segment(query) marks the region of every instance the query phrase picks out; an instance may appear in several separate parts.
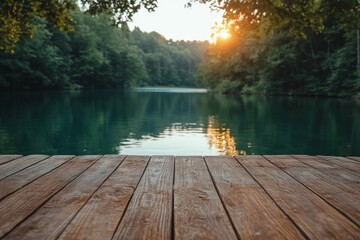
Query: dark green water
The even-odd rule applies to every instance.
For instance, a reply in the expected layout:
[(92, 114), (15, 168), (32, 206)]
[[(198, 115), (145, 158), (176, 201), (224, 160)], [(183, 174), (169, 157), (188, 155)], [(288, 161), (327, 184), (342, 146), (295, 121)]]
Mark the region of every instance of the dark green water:
[(127, 91), (31, 92), (0, 93), (0, 154), (31, 154), (35, 153), (52, 154), (157, 154), (186, 155), (249, 154), (313, 154), (336, 155), (360, 155), (360, 104), (350, 100), (328, 99), (248, 96), (236, 97), (203, 93), (190, 93), (186, 91)]

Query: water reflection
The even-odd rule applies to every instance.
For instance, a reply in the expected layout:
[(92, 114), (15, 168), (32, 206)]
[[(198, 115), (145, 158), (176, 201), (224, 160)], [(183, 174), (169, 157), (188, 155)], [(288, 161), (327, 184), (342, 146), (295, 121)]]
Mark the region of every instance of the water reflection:
[(242, 150), (238, 151), (236, 148), (236, 144), (235, 139), (231, 134), (231, 130), (230, 129), (220, 125), (220, 127), (218, 123), (216, 123), (216, 119), (215, 116), (210, 116), (208, 122), (207, 128), (207, 132), (208, 144), (210, 148), (214, 147), (219, 150), (218, 151), (220, 155), (228, 155), (232, 156), (239, 155), (246, 155), (246, 151)]
[(360, 155), (360, 105), (349, 100), (245, 96), (237, 97), (199, 93), (182, 92), (91, 91), (67, 92), (17, 92), (0, 94), (0, 154), (29, 154), (33, 153), (54, 154), (167, 154), (185, 155), (288, 154)]
[(208, 139), (204, 133), (204, 129), (202, 125), (196, 123), (188, 124), (174, 123), (169, 127), (155, 137), (149, 135), (145, 135), (138, 139), (134, 137), (134, 134), (130, 134), (130, 136), (119, 144), (118, 151), (121, 154), (139, 154), (139, 153), (147, 155), (203, 155), (218, 155), (222, 153), (216, 146), (212, 146), (208, 144)]
[(206, 93), (208, 92), (207, 89), (195, 88), (190, 88), (174, 87), (168, 88), (170, 87), (139, 87), (131, 89), (137, 92), (147, 92), (170, 93)]

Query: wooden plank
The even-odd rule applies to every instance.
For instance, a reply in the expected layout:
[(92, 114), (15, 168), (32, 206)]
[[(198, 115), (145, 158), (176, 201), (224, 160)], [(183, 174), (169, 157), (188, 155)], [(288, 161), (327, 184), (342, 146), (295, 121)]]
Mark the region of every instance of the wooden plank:
[(58, 239), (95, 239), (111, 239), (117, 227), (120, 220), (123, 215), (133, 193), (144, 171), (149, 160), (149, 157), (141, 156), (128, 156), (120, 166), (110, 177), (97, 191), (79, 212)]
[(206, 157), (205, 159), (218, 190), (237, 231), (241, 239), (305, 239), (298, 230), (275, 203), (267, 194), (264, 190), (246, 171), (234, 158), (228, 157)]
[(113, 239), (171, 239), (172, 213), (172, 191), (173, 185), (174, 157), (158, 157), (152, 157), (137, 188), (136, 189), (118, 228), (114, 235)]
[(39, 178), (30, 184), (7, 197), (0, 202), (0, 238), (6, 234), (17, 225), (30, 215), (45, 202), (89, 167), (101, 157), (99, 156), (81, 156), (72, 159), (55, 170)]
[(353, 223), (334, 208), (329, 205), (325, 201), (291, 177), (283, 171), (272, 164), (261, 156), (250, 156), (240, 157), (236, 158), (262, 186), (277, 204), (310, 239), (357, 239), (360, 235), (360, 229)]
[(29, 155), (24, 157), (15, 159), (15, 160), (8, 162), (4, 164), (0, 165), (0, 180), (17, 172), (23, 169), (43, 160), (49, 157), (50, 156), (44, 155)]
[(175, 239), (237, 239), (237, 237), (213, 183), (204, 160), (202, 157), (177, 157), (175, 160), (175, 173), (174, 196), (174, 231)]
[(53, 156), (49, 158), (35, 164), (16, 173), (4, 179), (0, 180), (0, 200), (17, 190), (21, 188), (43, 175), (49, 172), (63, 164), (75, 156)]
[(351, 187), (356, 191), (360, 191), (360, 174), (354, 172), (342, 167), (332, 163), (324, 159), (315, 156), (299, 155), (292, 155), (294, 158), (299, 160), (305, 164), (310, 166), (320, 171), (341, 182), (346, 184)]
[(346, 158), (359, 162), (360, 162), (360, 157), (352, 156), (350, 156)]
[(324, 156), (323, 156), (319, 156), (319, 157), (324, 159), (339, 166), (340, 166), (355, 172), (358, 173), (360, 173), (360, 163), (343, 157)]
[(117, 168), (124, 158), (124, 156), (115, 155), (117, 156), (104, 156), (63, 189), (55, 195), (44, 205), (18, 226), (9, 233), (4, 239), (54, 239), (58, 237), (82, 206), (89, 200), (92, 195), (115, 169)]
[(308, 166), (296, 159), (289, 156), (281, 158), (274, 156), (264, 156), (271, 162), (278, 167), (283, 170), (322, 198), (327, 202), (339, 210), (359, 226), (360, 226), (360, 193), (356, 191), (344, 184), (315, 169)]
[(8, 162), (15, 159), (22, 157), (22, 155), (0, 155), (0, 165)]

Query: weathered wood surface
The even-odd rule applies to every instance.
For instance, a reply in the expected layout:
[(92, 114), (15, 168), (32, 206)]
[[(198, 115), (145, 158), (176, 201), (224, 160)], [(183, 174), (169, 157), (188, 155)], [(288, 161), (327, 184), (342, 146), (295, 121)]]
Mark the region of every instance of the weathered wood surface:
[(324, 159), (315, 156), (299, 155), (293, 155), (292, 157), (299, 160), (305, 164), (318, 170), (323, 173), (324, 173), (333, 178), (347, 185), (352, 187), (355, 190), (360, 191), (360, 174), (357, 172), (355, 172), (332, 163)]
[[(65, 229), (69, 222), (81, 208), (89, 199), (92, 195), (101, 185), (105, 180), (116, 168), (121, 162), (122, 158), (118, 156), (116, 157), (105, 156), (100, 159), (68, 185), (55, 195), (41, 208), (24, 221), (5, 238), (8, 239), (17, 239), (21, 238), (28, 239), (53, 239), (59, 236), (61, 232)], [(47, 227), (48, 231), (42, 231)]]
[(72, 159), (65, 165), (39, 178), (30, 184), (12, 194), (4, 199), (0, 203), (0, 238), (2, 237), (33, 213), (50, 198), (77, 177), (99, 158), (99, 156), (88, 156), (84, 157), (80, 157)]
[(235, 159), (228, 157), (206, 157), (205, 159), (214, 180), (216, 186), (233, 222), (238, 233), (241, 239), (303, 239), (303, 237), (297, 229), (258, 183), (250, 175)]
[(63, 164), (72, 158), (74, 156), (53, 156), (37, 164), (31, 166), (0, 181), (0, 200), (6, 196), (19, 189), (41, 176), (49, 172)]
[(62, 234), (59, 239), (110, 239), (113, 235), (133, 193), (137, 186), (149, 160), (149, 157), (141, 156), (128, 156), (120, 166), (106, 181), (79, 212)]
[(22, 156), (23, 155), (0, 155), (0, 165), (2, 164), (18, 158)]
[(236, 235), (227, 216), (225, 209), (217, 193), (204, 160), (202, 157), (177, 157), (175, 160), (175, 174), (174, 197), (174, 219), (175, 239), (182, 239), (237, 239)]
[(355, 160), (343, 157), (325, 156), (319, 156), (319, 157), (324, 159), (339, 166), (340, 166), (355, 172), (358, 173), (360, 172), (360, 162), (356, 161)]
[(273, 156), (265, 156), (265, 158), (284, 171), (315, 193), (327, 202), (342, 212), (359, 226), (360, 226), (360, 193), (351, 187), (344, 184), (313, 168), (310, 168), (298, 160), (288, 156), (281, 157)]
[(352, 160), (354, 160), (360, 162), (360, 157), (351, 156), (347, 157)]
[(124, 215), (112, 239), (171, 239), (172, 219), (172, 206), (173, 200), (172, 198), (174, 166), (174, 157), (162, 157), (158, 156), (151, 159), (148, 166), (145, 171), (139, 184), (136, 189)]
[(307, 236), (313, 239), (357, 239), (360, 235), (360, 229), (341, 213), (327, 203), (322, 199), (307, 188), (261, 156), (248, 156), (244, 157), (236, 157), (239, 161), (262, 186), (284, 212), (294, 221)]
[(23, 169), (47, 158), (49, 156), (45, 155), (30, 155), (24, 157), (13, 160), (0, 165), (0, 180), (17, 172)]
[(298, 155), (284, 156), (194, 157), (148, 156), (122, 156), (116, 155), (94, 156), (58, 156), (32, 155), (28, 156), (12, 155), (0, 155), (0, 239), (360, 239), (360, 157), (338, 157)]

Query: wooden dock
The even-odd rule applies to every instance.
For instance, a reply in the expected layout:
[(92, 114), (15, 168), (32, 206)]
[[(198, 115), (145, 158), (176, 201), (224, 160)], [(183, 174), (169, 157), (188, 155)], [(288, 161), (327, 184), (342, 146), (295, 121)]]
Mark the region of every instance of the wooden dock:
[(360, 239), (360, 157), (349, 157), (307, 156), (303, 155), (283, 156), (196, 157), (146, 156), (122, 156), (116, 155), (92, 156), (0, 155), (0, 239), (182, 239)]

